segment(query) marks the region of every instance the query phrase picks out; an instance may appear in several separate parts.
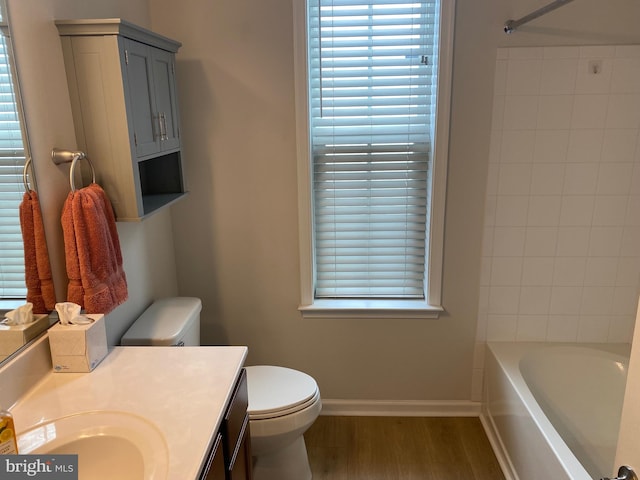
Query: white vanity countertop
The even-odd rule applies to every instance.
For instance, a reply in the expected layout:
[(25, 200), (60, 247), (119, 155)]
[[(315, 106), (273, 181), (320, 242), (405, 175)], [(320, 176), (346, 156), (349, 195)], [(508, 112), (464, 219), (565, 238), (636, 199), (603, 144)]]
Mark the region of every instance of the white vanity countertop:
[(138, 415), (155, 424), (164, 434), (169, 452), (169, 465), (168, 480), (196, 479), (222, 418), (247, 354), (247, 347), (115, 347), (92, 373), (49, 373), (11, 408), (18, 433), (40, 423), (73, 414), (99, 410), (122, 411)]

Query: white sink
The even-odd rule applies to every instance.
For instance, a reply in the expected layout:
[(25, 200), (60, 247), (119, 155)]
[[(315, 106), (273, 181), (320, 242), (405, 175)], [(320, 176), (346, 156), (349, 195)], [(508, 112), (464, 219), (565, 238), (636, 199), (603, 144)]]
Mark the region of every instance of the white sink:
[(23, 432), (18, 435), (18, 451), (22, 454), (77, 454), (79, 480), (117, 480), (167, 479), (169, 453), (165, 439), (156, 426), (142, 417), (125, 412), (109, 411), (96, 411), (72, 415), (39, 424)]

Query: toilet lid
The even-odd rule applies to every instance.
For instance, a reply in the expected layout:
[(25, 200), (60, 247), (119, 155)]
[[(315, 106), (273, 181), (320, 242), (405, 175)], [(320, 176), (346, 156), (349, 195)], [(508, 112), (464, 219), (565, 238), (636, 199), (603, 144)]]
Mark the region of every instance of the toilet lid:
[(317, 400), (318, 396), (318, 388), (314, 379), (305, 373), (284, 367), (272, 366), (246, 366), (249, 404), (248, 402), (248, 411), (250, 419), (262, 419), (275, 417), (296, 412), (305, 408)]

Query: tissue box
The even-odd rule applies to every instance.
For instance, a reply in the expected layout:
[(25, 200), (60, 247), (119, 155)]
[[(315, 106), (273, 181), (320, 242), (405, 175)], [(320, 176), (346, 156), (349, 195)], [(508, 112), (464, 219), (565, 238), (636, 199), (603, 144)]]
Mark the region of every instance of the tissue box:
[(91, 372), (108, 353), (105, 323), (103, 314), (89, 314), (84, 315), (94, 321), (83, 325), (63, 325), (58, 323), (49, 329), (49, 340), (54, 372), (68, 372), (72, 373), (83, 372)]
[(12, 326), (4, 325), (0, 325), (0, 361), (5, 359), (49, 327), (49, 318), (47, 314), (35, 314), (33, 322), (26, 324)]

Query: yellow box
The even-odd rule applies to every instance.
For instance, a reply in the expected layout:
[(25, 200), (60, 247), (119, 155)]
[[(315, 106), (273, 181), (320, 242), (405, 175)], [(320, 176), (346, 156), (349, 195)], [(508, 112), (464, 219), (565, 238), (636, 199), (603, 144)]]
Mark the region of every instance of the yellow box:
[(0, 325), (0, 361), (5, 359), (49, 327), (49, 316), (46, 314), (35, 314), (33, 322), (26, 324), (12, 326), (4, 325)]
[(108, 353), (105, 322), (103, 314), (88, 314), (83, 316), (93, 320), (89, 323), (78, 325), (73, 324), (65, 325), (58, 323), (49, 329), (49, 338), (53, 369), (56, 372), (78, 373), (91, 372)]

